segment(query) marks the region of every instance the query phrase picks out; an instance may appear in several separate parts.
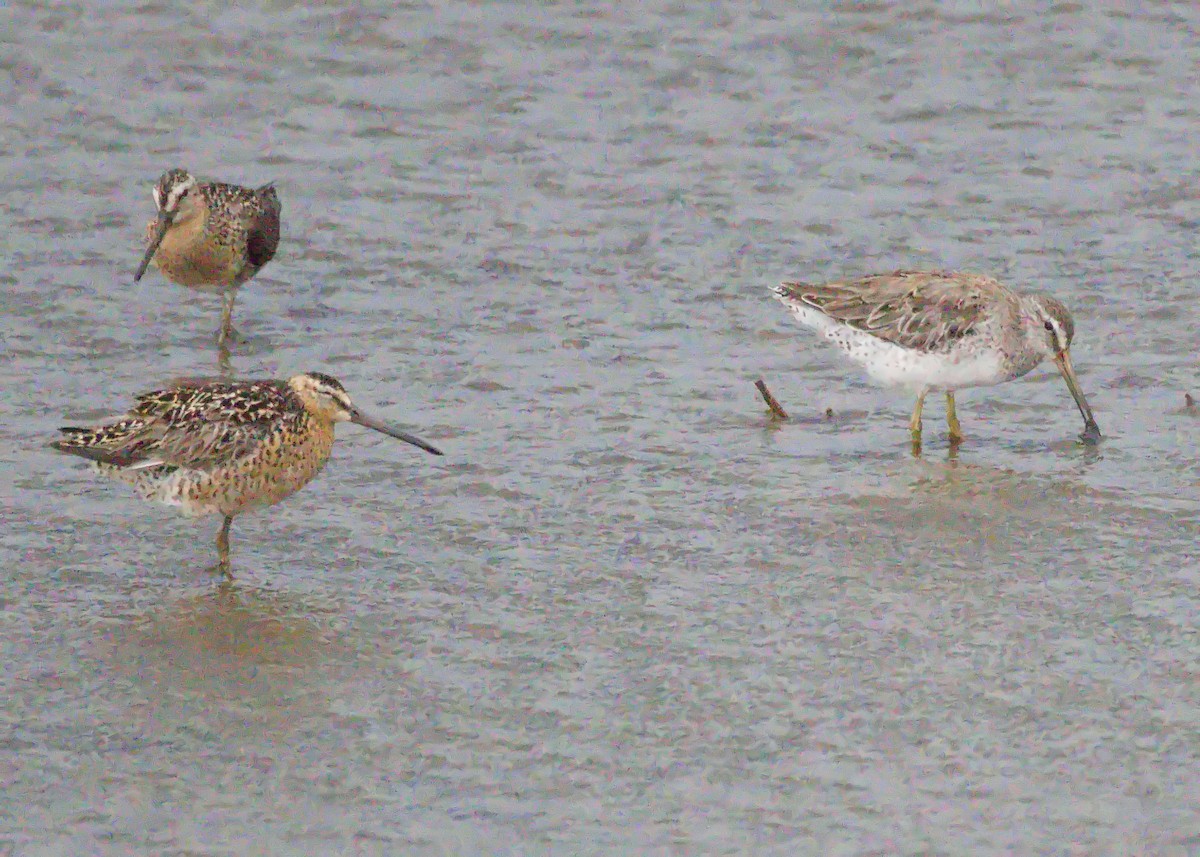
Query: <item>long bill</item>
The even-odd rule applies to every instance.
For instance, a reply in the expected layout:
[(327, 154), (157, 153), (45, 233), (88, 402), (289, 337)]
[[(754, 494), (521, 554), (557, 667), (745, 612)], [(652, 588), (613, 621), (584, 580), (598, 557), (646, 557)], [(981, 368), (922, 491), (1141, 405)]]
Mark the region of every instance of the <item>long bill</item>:
[(138, 282), (144, 274), (172, 222), (170, 215), (160, 209), (158, 216), (153, 237), (148, 246), (144, 256), (134, 276), (134, 282)]
[(1084, 419), (1085, 426), (1082, 438), (1086, 443), (1097, 443), (1101, 437), (1101, 433), (1097, 423), (1082, 391), (1072, 365), (1068, 351), (1064, 350), (1055, 355), (1054, 362), (1062, 375)]
[(418, 447), (431, 454), (440, 456), (444, 454), (437, 448), (420, 438), (390, 426), (355, 409), (351, 415), (350, 421), (354, 423), (374, 430)]

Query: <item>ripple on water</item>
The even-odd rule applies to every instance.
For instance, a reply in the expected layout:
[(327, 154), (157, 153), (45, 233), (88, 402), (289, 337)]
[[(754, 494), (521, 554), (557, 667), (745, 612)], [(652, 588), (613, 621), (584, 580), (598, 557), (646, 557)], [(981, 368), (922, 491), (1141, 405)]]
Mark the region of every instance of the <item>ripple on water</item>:
[[(0, 851), (91, 854), (102, 839), (124, 852), (412, 853), (746, 852), (777, 853), (1188, 853), (1196, 847), (1195, 661), (1197, 464), (1192, 309), (1195, 84), (1184, 9), (1145, 8), (1096, 15), (1071, 2), (1042, 11), (858, 2), (831, 11), (800, 5), (451, 6), (278, 4), (193, 19), (164, 4), (88, 10), (17, 3), (10, 12), (24, 39), (3, 72), (15, 95), (0, 150), (0, 189), (10, 208), (0, 435), (3, 575), (0, 618)], [(362, 400), (438, 439), (446, 459), (419, 461), (346, 426), (327, 471), (290, 501), (240, 520), (233, 534), (238, 581), (223, 586), (208, 572), (215, 521), (187, 522), (39, 448), (62, 422), (103, 414), (165, 378), (214, 373), (217, 302), (150, 276), (132, 285), (152, 179), (177, 162), (209, 178), (279, 185), (286, 227), (278, 258), (239, 294), (233, 371), (256, 378), (329, 368)], [(851, 277), (901, 266), (972, 269), (1060, 296), (1077, 316), (1074, 362), (1106, 438), (1095, 449), (1078, 445), (1079, 418), (1053, 370), (959, 398), (968, 442), (952, 453), (934, 412), (921, 458), (911, 456), (906, 427), (912, 397), (871, 387), (770, 299), (771, 283)], [(794, 419), (771, 423), (752, 384), (763, 377)]]

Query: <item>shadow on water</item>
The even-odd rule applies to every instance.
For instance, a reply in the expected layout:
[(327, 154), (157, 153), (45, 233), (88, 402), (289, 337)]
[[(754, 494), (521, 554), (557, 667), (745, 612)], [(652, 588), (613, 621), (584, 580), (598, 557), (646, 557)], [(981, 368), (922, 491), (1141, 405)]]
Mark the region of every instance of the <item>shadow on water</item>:
[(910, 492), (915, 496), (938, 497), (953, 500), (957, 498), (976, 498), (976, 502), (983, 505), (979, 498), (988, 497), (994, 502), (1028, 508), (1049, 500), (1071, 496), (1082, 490), (1079, 480), (1099, 458), (1094, 448), (1080, 448), (1077, 458), (1068, 470), (1049, 475), (1033, 475), (964, 456), (960, 448), (952, 446), (938, 451), (938, 457), (927, 453), (913, 458), (914, 469), (907, 483)]
[[(824, 451), (827, 470), (802, 491), (790, 482), (786, 496), (776, 496), (772, 513), (823, 520), (827, 532), (890, 540), (897, 536), (927, 538), (932, 542), (953, 542), (973, 539), (981, 529), (1001, 525), (1021, 526), (1021, 521), (1071, 532), (1079, 516), (1078, 503), (1115, 502), (1116, 494), (1088, 483), (1088, 474), (1105, 459), (1100, 448), (1072, 441), (1025, 444), (1036, 448), (1018, 450), (983, 439), (956, 445), (940, 442), (915, 448), (903, 440), (884, 448), (868, 446), (863, 433), (863, 446), (851, 439), (845, 448)], [(1037, 473), (1021, 469), (1022, 462), (1033, 457), (1055, 464)], [(779, 466), (786, 470), (801, 467), (785, 457)], [(811, 499), (813, 490), (821, 490), (822, 504), (814, 506)]]
[[(171, 6), (16, 2), (7, 147), (0, 147), (0, 189), (11, 213), (0, 332), (9, 358), (0, 399), (0, 562), (0, 851), (43, 854), (624, 853), (1185, 853), (1196, 845), (1195, 624), (1199, 441), (1194, 388), (1196, 80), (1187, 4), (1140, 4), (1115, 16), (1074, 2), (978, 16), (966, 4), (591, 4), (399, 4), (281, 4), (181, 18)], [(239, 293), (229, 367), (238, 378), (329, 368), (362, 396), (448, 439), (447, 462), (433, 470), (351, 431), (339, 440), (328, 470), (292, 500), (234, 524), (232, 584), (209, 575), (218, 520), (190, 521), (34, 450), (82, 413), (102, 418), (166, 378), (213, 372), (218, 301), (153, 275), (131, 284), (153, 174), (176, 163), (232, 182), (280, 181), (286, 230), (279, 257)], [(909, 453), (910, 396), (872, 388), (830, 345), (797, 328), (766, 290), (782, 277), (831, 281), (899, 266), (971, 269), (1059, 296), (1077, 316), (1080, 380), (1106, 436), (1096, 450), (1078, 447), (1079, 416), (1053, 367), (960, 398), (966, 443), (949, 452), (943, 406), (931, 399), (922, 458)], [(752, 379), (763, 377), (793, 420), (769, 424)]]
[(190, 594), (112, 629), (107, 635), (98, 638), (89, 657), (104, 665), (118, 685), (125, 679), (143, 700), (144, 715), (159, 727), (223, 731), (235, 725), (282, 728), (325, 710), (325, 667), (351, 657), (350, 648), (343, 644), (337, 622), (339, 607), (318, 597), (304, 597), (234, 581), (222, 581), (201, 592)]

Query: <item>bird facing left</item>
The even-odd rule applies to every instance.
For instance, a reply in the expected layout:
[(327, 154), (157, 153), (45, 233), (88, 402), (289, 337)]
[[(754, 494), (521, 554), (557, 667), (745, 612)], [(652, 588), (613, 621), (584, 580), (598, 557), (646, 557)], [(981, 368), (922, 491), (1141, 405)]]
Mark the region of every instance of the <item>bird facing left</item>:
[(233, 517), (246, 510), (274, 505), (299, 490), (316, 476), (330, 456), (337, 422), (352, 422), (409, 443), (435, 456), (443, 452), (420, 438), (393, 427), (363, 412), (352, 402), (343, 385), (330, 375), (309, 371), (284, 380), (214, 381), (180, 381), (169, 387), (140, 395), (125, 416), (95, 427), (61, 427), (64, 437), (49, 444), (55, 449), (95, 461), (98, 471), (131, 485), (141, 497), (174, 506), (189, 518), (218, 513), (225, 517), (217, 538), (220, 571), (230, 577), (229, 532)]

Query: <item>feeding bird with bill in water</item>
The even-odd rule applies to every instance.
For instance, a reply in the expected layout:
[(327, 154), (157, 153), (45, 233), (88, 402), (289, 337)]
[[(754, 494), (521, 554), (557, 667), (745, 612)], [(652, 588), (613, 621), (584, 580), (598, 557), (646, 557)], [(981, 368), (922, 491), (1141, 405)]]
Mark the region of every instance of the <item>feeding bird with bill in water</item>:
[(1083, 441), (1096, 444), (1102, 435), (1079, 384), (1069, 355), (1075, 329), (1071, 314), (1061, 302), (1046, 294), (1022, 294), (987, 276), (952, 272), (901, 271), (854, 280), (815, 285), (787, 281), (772, 289), (779, 300), (804, 324), (819, 331), (881, 384), (909, 388), (918, 395), (909, 426), (914, 446), (920, 443), (925, 395), (934, 390), (945, 391), (950, 443), (959, 444), (964, 437), (955, 410), (954, 392), (962, 388), (993, 385), (1023, 376), (1048, 357), (1057, 366), (1084, 420)]

